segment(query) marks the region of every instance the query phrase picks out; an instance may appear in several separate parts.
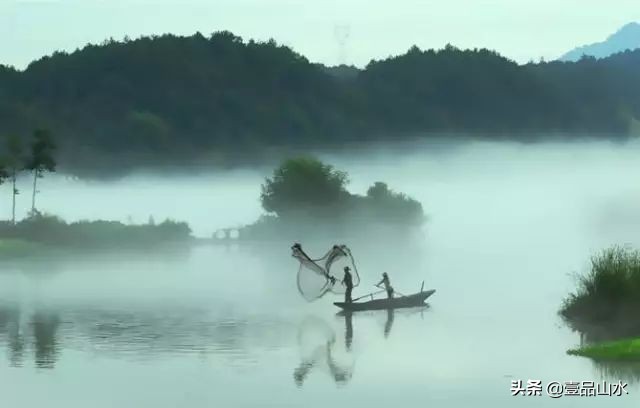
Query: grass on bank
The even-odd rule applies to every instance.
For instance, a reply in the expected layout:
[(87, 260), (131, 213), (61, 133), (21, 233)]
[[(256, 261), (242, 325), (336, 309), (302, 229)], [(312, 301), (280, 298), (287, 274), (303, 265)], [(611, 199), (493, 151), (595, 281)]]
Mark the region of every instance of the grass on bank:
[(586, 357), (599, 361), (633, 362), (640, 362), (640, 338), (634, 338), (590, 345), (577, 349), (569, 350), (567, 354)]
[(579, 321), (583, 323), (613, 327), (620, 325), (629, 327), (634, 326), (640, 327), (640, 283), (640, 251), (616, 246), (605, 250), (592, 258), (590, 271), (585, 275), (578, 278), (577, 290), (564, 301), (560, 313), (564, 318), (571, 322)]

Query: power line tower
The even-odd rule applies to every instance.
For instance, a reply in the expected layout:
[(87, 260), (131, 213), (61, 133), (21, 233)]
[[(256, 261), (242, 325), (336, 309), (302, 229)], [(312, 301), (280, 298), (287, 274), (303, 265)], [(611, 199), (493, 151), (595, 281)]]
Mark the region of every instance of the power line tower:
[(334, 35), (338, 43), (339, 50), (338, 53), (338, 61), (339, 65), (346, 65), (346, 57), (347, 51), (346, 49), (347, 43), (351, 33), (351, 29), (349, 25), (336, 25), (334, 28)]

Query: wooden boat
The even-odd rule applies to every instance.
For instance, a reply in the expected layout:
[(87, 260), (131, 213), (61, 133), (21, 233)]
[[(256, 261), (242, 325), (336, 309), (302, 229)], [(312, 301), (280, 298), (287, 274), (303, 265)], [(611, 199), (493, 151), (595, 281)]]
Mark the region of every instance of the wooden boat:
[(334, 302), (334, 305), (341, 308), (346, 311), (382, 310), (387, 309), (407, 308), (423, 306), (426, 299), (435, 293), (435, 290), (421, 291), (418, 293), (406, 296), (398, 296), (391, 299), (387, 298), (381, 299), (377, 299), (364, 302), (354, 302), (350, 303), (340, 302)]

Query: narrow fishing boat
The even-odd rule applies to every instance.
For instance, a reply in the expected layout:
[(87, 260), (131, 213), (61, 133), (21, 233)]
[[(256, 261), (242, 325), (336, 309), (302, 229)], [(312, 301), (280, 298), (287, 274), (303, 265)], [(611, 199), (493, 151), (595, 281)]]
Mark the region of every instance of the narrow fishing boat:
[(425, 300), (435, 293), (435, 290), (421, 291), (418, 293), (406, 296), (400, 296), (389, 299), (374, 299), (364, 302), (353, 302), (349, 303), (341, 302), (334, 302), (334, 305), (341, 308), (346, 311), (354, 311), (377, 310), (392, 309), (418, 307), (425, 305)]

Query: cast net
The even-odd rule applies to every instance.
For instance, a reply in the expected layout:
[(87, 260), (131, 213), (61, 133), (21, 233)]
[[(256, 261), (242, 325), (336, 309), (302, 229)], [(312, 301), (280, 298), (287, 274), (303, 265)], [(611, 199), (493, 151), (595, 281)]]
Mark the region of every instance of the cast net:
[(306, 300), (310, 302), (318, 299), (330, 292), (337, 294), (344, 294), (347, 288), (342, 282), (345, 275), (344, 270), (347, 266), (352, 277), (353, 288), (357, 287), (361, 281), (351, 252), (346, 245), (334, 245), (325, 255), (320, 258), (314, 259), (307, 255), (299, 244), (292, 245), (292, 256), (299, 261), (299, 268), (297, 276), (297, 286), (300, 293)]

